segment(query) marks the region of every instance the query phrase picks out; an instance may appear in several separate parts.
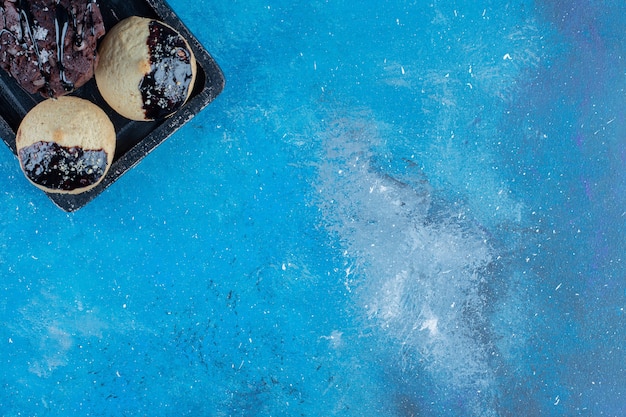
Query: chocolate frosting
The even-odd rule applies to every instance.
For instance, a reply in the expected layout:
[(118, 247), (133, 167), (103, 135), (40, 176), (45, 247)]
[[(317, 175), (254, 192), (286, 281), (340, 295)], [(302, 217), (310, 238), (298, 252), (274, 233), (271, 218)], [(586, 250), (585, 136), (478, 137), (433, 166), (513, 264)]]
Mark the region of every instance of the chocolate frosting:
[(153, 120), (166, 117), (179, 109), (187, 99), (193, 76), (191, 57), (192, 53), (183, 37), (170, 27), (154, 20), (149, 23), (149, 34), (147, 41), (150, 57), (150, 71), (142, 80), (139, 87), (143, 101), (143, 108), (147, 119)]
[(60, 190), (69, 191), (95, 184), (104, 174), (107, 168), (107, 153), (103, 150), (85, 150), (80, 147), (65, 147), (53, 142), (40, 141), (19, 150), (19, 157), (23, 164), (23, 170), (27, 177), (36, 184), (54, 190)]

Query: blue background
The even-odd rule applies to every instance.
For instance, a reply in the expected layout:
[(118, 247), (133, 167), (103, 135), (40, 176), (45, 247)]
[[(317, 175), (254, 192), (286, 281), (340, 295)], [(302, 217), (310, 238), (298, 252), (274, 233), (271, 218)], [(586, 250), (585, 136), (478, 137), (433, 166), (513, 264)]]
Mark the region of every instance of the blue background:
[(622, 416), (626, 407), (625, 367), (626, 247), (626, 62), (626, 4), (621, 1), (361, 1), (170, 1), (171, 6), (220, 64), (228, 81), (225, 91), (207, 108), (94, 201), (76, 213), (63, 213), (25, 180), (11, 151), (0, 149), (0, 314), (0, 416)]

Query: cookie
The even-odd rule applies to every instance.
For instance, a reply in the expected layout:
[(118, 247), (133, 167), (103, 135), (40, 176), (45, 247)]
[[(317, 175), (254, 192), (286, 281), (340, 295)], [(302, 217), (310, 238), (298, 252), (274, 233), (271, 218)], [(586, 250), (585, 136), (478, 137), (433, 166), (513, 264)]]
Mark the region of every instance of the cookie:
[(99, 48), (99, 63), (95, 71), (95, 80), (101, 94), (110, 107), (123, 116), (131, 120), (144, 121), (160, 119), (170, 116), (182, 107), (191, 94), (196, 76), (196, 60), (188, 43), (181, 34), (168, 25), (158, 20), (134, 16), (120, 22), (111, 29), (103, 40)]
[(29, 181), (46, 192), (77, 194), (88, 190), (99, 184), (106, 174), (113, 160), (116, 143), (116, 135), (112, 122), (101, 108), (87, 100), (71, 96), (64, 96), (59, 98), (44, 100), (26, 114), (16, 133), (16, 144), (18, 157), (22, 170)]
[(0, 66), (12, 76), (27, 91), (32, 94), (38, 93), (45, 97), (58, 97), (69, 93), (80, 87), (92, 78), (97, 59), (97, 41), (106, 33), (99, 7), (95, 0), (4, 0), (0, 9)]

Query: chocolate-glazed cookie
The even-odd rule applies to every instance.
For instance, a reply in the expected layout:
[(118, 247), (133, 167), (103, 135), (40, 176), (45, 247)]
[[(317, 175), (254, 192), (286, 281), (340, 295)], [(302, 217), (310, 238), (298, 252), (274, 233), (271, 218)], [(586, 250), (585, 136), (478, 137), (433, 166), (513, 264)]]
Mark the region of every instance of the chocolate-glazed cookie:
[(152, 19), (135, 16), (125, 19), (112, 28), (102, 42), (99, 49), (99, 63), (95, 72), (96, 83), (102, 96), (112, 108), (126, 118), (139, 121), (160, 119), (171, 115), (183, 106), (191, 93), (196, 75), (196, 60), (187, 41), (174, 29), (165, 23)]
[(84, 84), (92, 77), (97, 60), (97, 40), (104, 35), (105, 29), (99, 7), (95, 0), (3, 0), (0, 9), (0, 66), (16, 79), (23, 88), (30, 93), (39, 93), (45, 97), (57, 97), (70, 93)]
[(93, 188), (104, 178), (113, 160), (116, 144), (116, 134), (112, 123), (104, 111), (90, 101), (72, 96), (65, 96), (55, 99), (48, 99), (41, 102), (26, 114), (16, 133), (16, 146), (21, 168), (29, 181), (46, 192), (77, 194)]

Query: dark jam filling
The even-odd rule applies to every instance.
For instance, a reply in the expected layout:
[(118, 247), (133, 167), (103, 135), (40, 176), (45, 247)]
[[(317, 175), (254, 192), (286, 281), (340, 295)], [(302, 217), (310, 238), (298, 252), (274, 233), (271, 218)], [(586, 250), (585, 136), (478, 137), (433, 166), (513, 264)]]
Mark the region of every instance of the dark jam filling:
[(179, 109), (186, 100), (192, 77), (191, 53), (182, 37), (175, 31), (157, 21), (150, 21), (149, 26), (149, 33), (147, 44), (149, 48), (151, 71), (143, 79), (139, 87), (143, 100), (143, 108), (147, 119), (157, 119), (166, 117)]
[(86, 187), (95, 183), (103, 176), (107, 165), (107, 153), (103, 150), (84, 150), (79, 147), (63, 147), (54, 142), (48, 142), (40, 141), (19, 150), (19, 154), (26, 176), (35, 183), (49, 189), (69, 191)]

